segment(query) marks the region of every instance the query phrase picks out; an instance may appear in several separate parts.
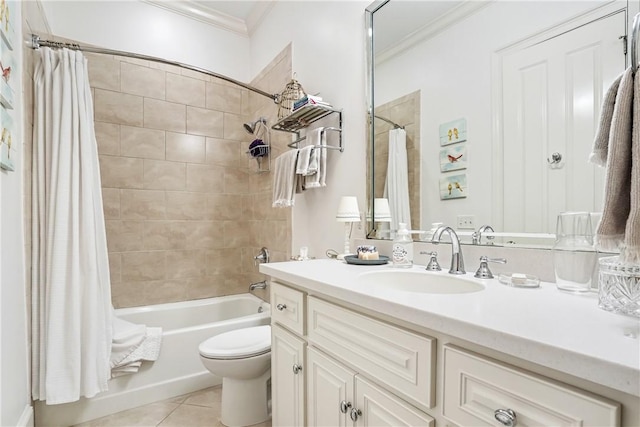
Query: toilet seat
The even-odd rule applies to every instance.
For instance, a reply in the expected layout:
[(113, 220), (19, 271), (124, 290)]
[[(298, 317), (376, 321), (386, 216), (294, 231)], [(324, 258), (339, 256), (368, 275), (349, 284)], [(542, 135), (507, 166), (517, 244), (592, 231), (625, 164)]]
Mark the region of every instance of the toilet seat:
[(206, 340), (199, 345), (199, 351), (200, 355), (206, 358), (217, 359), (238, 359), (251, 357), (261, 355), (269, 352), (271, 348), (271, 325), (258, 326), (233, 330), (212, 337)]

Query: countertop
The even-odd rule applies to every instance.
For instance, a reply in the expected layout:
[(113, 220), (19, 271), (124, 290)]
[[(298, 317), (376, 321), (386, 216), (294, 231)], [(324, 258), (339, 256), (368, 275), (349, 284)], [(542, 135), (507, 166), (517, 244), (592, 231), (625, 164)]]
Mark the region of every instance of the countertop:
[[(374, 288), (358, 277), (361, 273), (378, 270), (393, 270), (389, 265), (379, 266), (350, 265), (342, 261), (324, 259), (261, 264), (259, 271), (275, 279), (293, 284), (313, 295), (327, 295), (364, 308), (470, 342), (636, 396), (640, 396), (640, 319), (608, 312), (598, 308), (597, 294), (577, 295), (557, 290), (554, 283), (542, 282), (539, 288), (514, 288), (502, 284), (496, 279), (480, 280), (486, 287), (482, 291), (464, 294), (431, 294), (404, 292)], [(428, 272), (418, 265), (411, 269), (426, 274), (449, 275), (445, 272)], [(475, 280), (472, 274), (467, 273), (466, 277)]]

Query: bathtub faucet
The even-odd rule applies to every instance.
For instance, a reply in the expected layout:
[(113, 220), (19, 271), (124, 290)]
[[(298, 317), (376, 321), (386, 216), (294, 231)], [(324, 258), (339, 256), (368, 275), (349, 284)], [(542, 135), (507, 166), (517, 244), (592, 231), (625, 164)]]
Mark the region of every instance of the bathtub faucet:
[(266, 280), (264, 280), (262, 281), (250, 284), (249, 289), (250, 292), (256, 289), (265, 289), (267, 285)]

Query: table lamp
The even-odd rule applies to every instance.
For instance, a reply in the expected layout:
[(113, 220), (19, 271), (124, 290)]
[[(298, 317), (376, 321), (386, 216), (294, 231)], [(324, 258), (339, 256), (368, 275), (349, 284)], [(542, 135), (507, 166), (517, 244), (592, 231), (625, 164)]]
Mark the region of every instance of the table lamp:
[(353, 222), (360, 222), (360, 214), (358, 206), (357, 197), (353, 196), (343, 196), (340, 200), (336, 217), (337, 222), (345, 222), (345, 231), (344, 252), (338, 256), (338, 259), (344, 259), (345, 256), (350, 254), (350, 233)]

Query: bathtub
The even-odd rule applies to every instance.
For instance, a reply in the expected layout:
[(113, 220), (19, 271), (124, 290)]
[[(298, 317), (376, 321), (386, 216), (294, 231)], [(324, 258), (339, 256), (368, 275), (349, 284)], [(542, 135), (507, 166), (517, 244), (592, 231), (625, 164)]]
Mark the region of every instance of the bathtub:
[(36, 419), (38, 425), (69, 426), (146, 404), (221, 384), (221, 378), (215, 376), (205, 369), (199, 359), (198, 345), (211, 336), (234, 329), (269, 324), (270, 320), (270, 304), (250, 294), (236, 295), (182, 302), (121, 309), (116, 309), (116, 316), (133, 323), (163, 327), (162, 347), (158, 360), (154, 362), (144, 362), (137, 373), (114, 378), (109, 381), (109, 390), (93, 398), (62, 405), (48, 405), (36, 401)]

